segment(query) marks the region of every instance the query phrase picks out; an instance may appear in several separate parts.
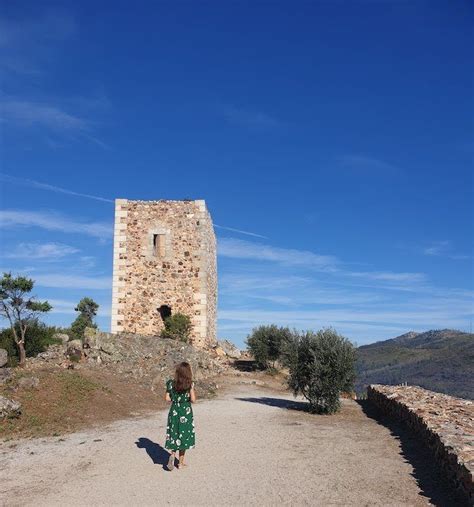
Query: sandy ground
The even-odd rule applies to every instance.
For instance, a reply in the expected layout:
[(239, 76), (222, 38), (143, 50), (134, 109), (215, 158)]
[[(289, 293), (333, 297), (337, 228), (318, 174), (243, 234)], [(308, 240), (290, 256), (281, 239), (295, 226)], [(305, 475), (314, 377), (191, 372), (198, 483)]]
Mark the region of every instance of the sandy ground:
[[(413, 453), (393, 431), (365, 414), (358, 402), (345, 399), (342, 411), (334, 416), (314, 416), (301, 411), (290, 395), (278, 394), (253, 385), (235, 385), (218, 400), (198, 402), (194, 408), (197, 437), (197, 448), (188, 452), (188, 468), (169, 472), (164, 468), (169, 454), (162, 448), (166, 424), (166, 412), (161, 411), (150, 417), (118, 421), (106, 427), (54, 438), (4, 443), (0, 447), (0, 504), (7, 506), (26, 505), (44, 506), (177, 505), (347, 505), (362, 506), (429, 505), (429, 499), (439, 505), (448, 504), (436, 485), (427, 481), (429, 462), (419, 457), (408, 462), (407, 456)], [(424, 476), (416, 472), (424, 467)]]

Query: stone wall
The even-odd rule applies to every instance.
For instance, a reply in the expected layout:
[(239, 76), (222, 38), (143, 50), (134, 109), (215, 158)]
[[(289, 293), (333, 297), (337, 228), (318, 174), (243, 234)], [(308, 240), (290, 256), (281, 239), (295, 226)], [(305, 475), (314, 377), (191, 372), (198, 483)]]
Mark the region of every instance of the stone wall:
[(473, 481), (474, 467), (474, 402), (434, 392), (415, 386), (396, 386), (370, 385), (367, 390), (369, 401), (384, 413), (396, 418), (415, 431), (432, 452), (435, 458), (443, 468), (460, 497), (465, 499), (468, 505), (474, 505), (474, 485)]
[(216, 242), (211, 218), (204, 201), (132, 201), (117, 198), (115, 216), (113, 293), (112, 298), (112, 333), (125, 332), (146, 335), (158, 335), (163, 327), (163, 318), (158, 309), (164, 306), (170, 307), (172, 313), (183, 313), (191, 317), (193, 326), (192, 341), (195, 346), (213, 346), (216, 340), (216, 311), (217, 289)]

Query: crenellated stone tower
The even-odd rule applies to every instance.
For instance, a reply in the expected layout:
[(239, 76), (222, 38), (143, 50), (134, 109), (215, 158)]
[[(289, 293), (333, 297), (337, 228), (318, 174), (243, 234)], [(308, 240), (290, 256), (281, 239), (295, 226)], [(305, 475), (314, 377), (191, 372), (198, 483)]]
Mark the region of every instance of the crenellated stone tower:
[(173, 313), (183, 313), (191, 317), (193, 326), (192, 343), (198, 346), (207, 347), (214, 345), (216, 340), (217, 276), (216, 257), (216, 241), (211, 217), (203, 200), (166, 201), (135, 201), (117, 198), (115, 206), (114, 250), (113, 273), (111, 333), (126, 332), (157, 336), (162, 331), (164, 318)]

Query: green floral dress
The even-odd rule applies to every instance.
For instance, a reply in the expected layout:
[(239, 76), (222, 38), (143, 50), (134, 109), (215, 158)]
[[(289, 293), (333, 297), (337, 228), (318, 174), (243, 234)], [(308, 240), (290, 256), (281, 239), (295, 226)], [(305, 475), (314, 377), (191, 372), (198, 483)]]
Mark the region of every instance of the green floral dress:
[(170, 397), (172, 402), (169, 412), (168, 417), (166, 436), (165, 448), (173, 451), (194, 448), (195, 444), (195, 434), (193, 416), (189, 390), (181, 393), (176, 392), (173, 387), (173, 380), (169, 379), (166, 383), (166, 390)]

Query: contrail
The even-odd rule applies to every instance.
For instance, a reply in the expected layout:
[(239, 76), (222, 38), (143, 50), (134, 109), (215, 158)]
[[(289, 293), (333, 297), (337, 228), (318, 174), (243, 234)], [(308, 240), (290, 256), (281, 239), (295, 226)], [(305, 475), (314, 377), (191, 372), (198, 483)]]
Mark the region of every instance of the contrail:
[(221, 229), (239, 233), (242, 234), (265, 239), (270, 239), (266, 236), (265, 236), (258, 234), (228, 227), (222, 226), (215, 224), (214, 223), (214, 227)]
[(37, 181), (24, 178), (19, 178), (8, 175), (9, 174), (0, 173), (0, 180), (6, 182), (24, 186), (46, 190), (54, 192), (86, 198), (109, 203), (113, 203), (113, 200), (93, 195), (76, 192), (66, 189)]

